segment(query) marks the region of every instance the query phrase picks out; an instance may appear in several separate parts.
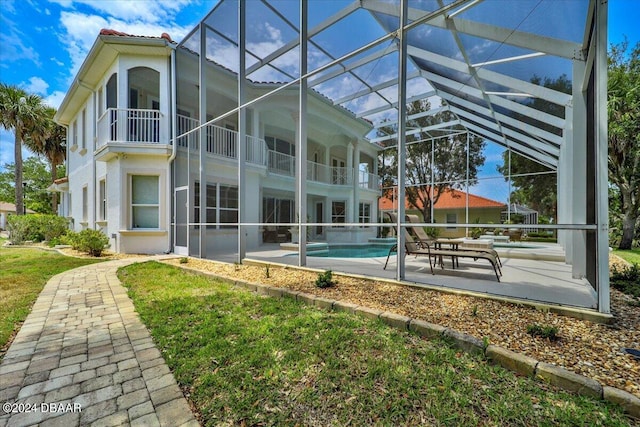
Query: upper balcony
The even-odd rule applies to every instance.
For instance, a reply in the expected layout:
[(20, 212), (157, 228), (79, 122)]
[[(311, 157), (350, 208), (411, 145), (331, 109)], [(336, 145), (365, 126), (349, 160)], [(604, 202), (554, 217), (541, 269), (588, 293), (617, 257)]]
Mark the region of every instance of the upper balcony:
[(169, 155), (172, 151), (166, 131), (168, 124), (165, 116), (159, 110), (145, 109), (127, 109), (109, 108), (98, 120), (97, 130), (96, 153), (98, 160), (107, 160), (119, 154), (132, 154)]
[[(245, 159), (247, 163), (260, 166), (265, 166), (270, 174), (291, 177), (295, 177), (295, 156), (268, 149), (265, 140), (245, 134)], [(206, 141), (204, 149), (207, 155), (222, 159), (237, 160), (237, 150), (238, 133), (233, 130), (210, 124), (204, 127)], [(333, 167), (307, 160), (307, 181), (342, 186), (349, 186), (353, 184), (354, 172), (353, 168), (339, 167)], [(177, 139), (177, 147), (198, 152), (200, 147), (200, 131), (191, 131), (198, 126), (199, 121), (188, 117), (178, 115), (177, 129), (180, 135)], [(378, 176), (358, 170), (358, 187), (376, 191), (380, 188)]]

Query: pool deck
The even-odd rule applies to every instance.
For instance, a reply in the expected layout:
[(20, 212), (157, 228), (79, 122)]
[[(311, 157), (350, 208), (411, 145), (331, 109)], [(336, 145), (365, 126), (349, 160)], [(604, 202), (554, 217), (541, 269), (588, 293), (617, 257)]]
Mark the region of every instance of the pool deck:
[[(498, 283), (490, 263), (485, 261), (460, 258), (458, 268), (452, 269), (450, 260), (445, 259), (445, 268), (435, 267), (433, 276), (426, 257), (406, 256), (405, 278), (401, 281), (417, 286), (465, 291), (492, 297), (505, 298), (588, 309), (595, 309), (597, 305), (597, 295), (586, 280), (572, 278), (571, 266), (564, 263), (564, 254), (560, 245), (539, 245), (537, 249), (527, 248), (495, 248), (501, 257), (503, 274)], [(396, 256), (392, 255), (386, 270), (383, 267), (387, 257), (363, 258), (345, 258), (307, 257), (306, 267), (311, 268), (384, 279), (396, 280)], [(246, 257), (247, 261), (251, 260), (276, 264), (297, 265), (298, 259), (291, 250), (283, 250), (276, 244), (265, 244), (257, 250), (248, 252)], [(232, 262), (236, 261), (234, 254), (223, 254), (219, 253), (209, 256), (214, 260)]]

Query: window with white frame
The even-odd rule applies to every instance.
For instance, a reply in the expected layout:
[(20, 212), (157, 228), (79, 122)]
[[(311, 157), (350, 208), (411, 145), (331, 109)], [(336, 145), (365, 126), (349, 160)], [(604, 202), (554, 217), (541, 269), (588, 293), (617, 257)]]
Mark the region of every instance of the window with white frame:
[[(238, 220), (238, 187), (217, 183), (208, 183), (206, 191), (206, 218), (207, 228), (212, 228), (216, 229), (225, 228), (235, 228)], [(197, 180), (194, 185), (194, 212), (195, 222), (200, 222), (200, 184)], [(233, 225), (224, 225), (226, 224), (235, 224)]]
[(131, 227), (134, 229), (159, 229), (159, 176), (155, 175), (131, 175)]
[[(449, 224), (456, 224), (457, 222), (457, 214), (455, 213), (447, 213), (446, 216), (446, 223)], [(454, 230), (457, 228), (454, 226), (448, 226), (447, 229), (450, 230)]]
[(85, 186), (82, 189), (82, 221), (87, 223), (88, 219), (88, 188), (89, 187)]
[(99, 200), (98, 198), (99, 206), (99, 220), (103, 221), (106, 220), (107, 205), (106, 194), (106, 180), (104, 179), (99, 181)]
[(335, 224), (344, 223), (346, 222), (346, 201), (332, 201), (331, 223)]
[(359, 213), (358, 222), (363, 224), (367, 224), (371, 222), (371, 204), (369, 203), (359, 203)]

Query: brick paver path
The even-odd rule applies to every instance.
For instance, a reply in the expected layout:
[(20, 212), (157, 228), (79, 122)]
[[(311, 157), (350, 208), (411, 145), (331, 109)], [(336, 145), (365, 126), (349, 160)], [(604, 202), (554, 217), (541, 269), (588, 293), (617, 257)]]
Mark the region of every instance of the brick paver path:
[[(71, 270), (50, 278), (0, 365), (0, 405), (8, 401), (13, 407), (0, 409), (0, 427), (35, 425), (46, 426), (105, 425), (158, 426), (199, 426), (174, 378), (137, 314), (131, 301), (116, 276), (117, 268), (142, 260), (127, 259), (100, 263)], [(32, 412), (6, 413), (6, 409)]]

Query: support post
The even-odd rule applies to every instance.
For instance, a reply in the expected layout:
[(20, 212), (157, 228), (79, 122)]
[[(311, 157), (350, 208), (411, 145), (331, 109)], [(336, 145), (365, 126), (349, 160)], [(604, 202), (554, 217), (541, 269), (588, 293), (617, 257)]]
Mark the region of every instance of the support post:
[[(207, 201), (206, 193), (207, 189), (207, 182), (205, 166), (206, 158), (206, 127), (202, 126), (199, 131), (199, 201), (199, 218), (196, 219), (200, 223), (199, 230), (199, 258), (206, 258), (207, 248), (206, 240), (207, 228), (204, 224), (206, 223)], [(199, 114), (200, 124), (204, 124), (207, 120), (206, 73), (207, 61), (204, 53), (206, 52), (206, 26), (200, 22), (200, 45), (199, 68)]]
[(398, 200), (397, 228), (398, 232), (397, 237), (397, 267), (396, 276), (397, 280), (403, 280), (405, 277), (405, 241), (404, 230), (401, 225), (405, 220), (405, 186), (406, 178), (405, 174), (406, 152), (406, 107), (407, 49), (407, 38), (405, 32), (405, 27), (408, 22), (408, 0), (402, 0), (400, 14), (400, 27), (398, 31), (399, 42), (398, 87), (398, 143), (397, 141), (399, 159), (397, 172), (398, 190), (397, 200)]
[(238, 85), (238, 125), (237, 144), (238, 178), (238, 253), (237, 262), (241, 264), (246, 255), (246, 231), (243, 224), (246, 223), (246, 208), (245, 197), (246, 193), (245, 188), (246, 174), (245, 170), (246, 152), (246, 107), (243, 106), (246, 101), (246, 62), (245, 58), (246, 42), (246, 0), (240, 0), (238, 3), (238, 36), (239, 58)]
[(301, 1), (300, 4), (299, 65), (300, 73), (299, 98), (297, 127), (296, 150), (296, 186), (297, 200), (299, 244), (298, 261), (299, 266), (306, 266), (306, 225), (302, 224), (307, 222), (307, 200), (306, 189), (307, 167), (307, 94), (308, 81), (306, 76), (307, 72), (308, 34), (308, 1)]

